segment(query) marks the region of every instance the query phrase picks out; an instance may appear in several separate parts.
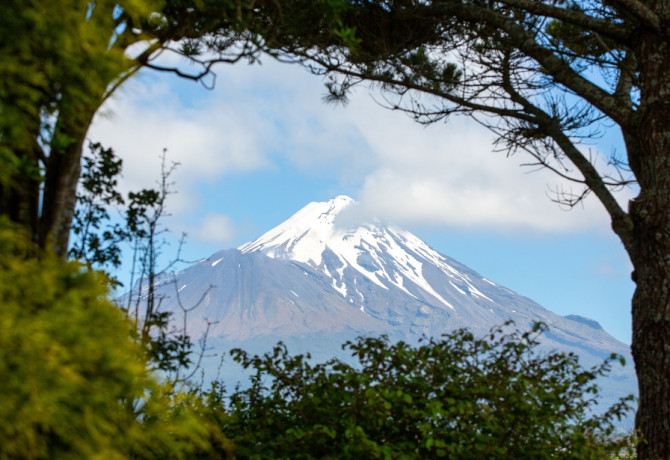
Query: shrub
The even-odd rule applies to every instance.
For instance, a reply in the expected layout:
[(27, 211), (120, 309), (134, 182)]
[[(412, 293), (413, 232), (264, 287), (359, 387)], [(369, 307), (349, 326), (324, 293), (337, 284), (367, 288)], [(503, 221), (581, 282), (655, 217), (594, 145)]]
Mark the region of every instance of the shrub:
[(148, 373), (144, 351), (131, 339), (130, 326), (119, 309), (107, 300), (106, 284), (100, 275), (72, 262), (66, 262), (48, 253), (40, 252), (4, 222), (0, 221), (0, 359), (0, 459), (77, 458), (181, 458), (196, 450), (208, 450), (210, 440), (217, 440), (216, 430), (197, 414), (198, 401), (161, 384)]
[[(250, 356), (242, 350), (233, 351), (236, 361), (255, 370), (250, 388), (236, 391), (230, 396), (230, 416), (221, 423), (224, 432), (235, 444), (237, 458), (439, 458), (475, 459), (546, 458), (605, 458), (621, 450), (627, 440), (613, 440), (613, 420), (629, 410), (627, 397), (602, 415), (593, 415), (591, 411), (598, 390), (593, 381), (610, 369), (610, 360), (591, 370), (580, 368), (576, 355), (560, 353), (541, 354), (537, 347), (542, 325), (527, 333), (504, 333), (511, 328), (507, 325), (491, 332), (487, 338), (476, 338), (468, 331), (462, 330), (412, 346), (402, 342), (394, 344), (384, 337), (359, 339), (346, 345), (360, 364), (354, 367), (337, 360), (313, 366), (305, 355), (291, 356), (281, 343), (265, 356)], [(216, 383), (210, 393), (224, 394), (221, 384)]]

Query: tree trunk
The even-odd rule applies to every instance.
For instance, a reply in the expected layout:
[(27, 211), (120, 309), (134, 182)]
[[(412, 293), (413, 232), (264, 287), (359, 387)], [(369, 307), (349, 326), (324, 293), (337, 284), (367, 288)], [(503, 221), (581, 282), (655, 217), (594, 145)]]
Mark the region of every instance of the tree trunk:
[(627, 129), (626, 138), (630, 165), (638, 179), (640, 194), (630, 205), (630, 215), (633, 225), (627, 249), (634, 267), (633, 279), (636, 284), (632, 305), (633, 332), (632, 347), (639, 387), (639, 406), (635, 425), (644, 439), (638, 447), (638, 459), (670, 459), (670, 51), (668, 41), (650, 32), (639, 37), (638, 47), (640, 84), (640, 104), (634, 124)]
[[(634, 242), (636, 250), (632, 258), (635, 269), (633, 277), (637, 285), (632, 304), (633, 331), (632, 350), (638, 378), (639, 396), (639, 406), (635, 424), (644, 440), (638, 448), (638, 459), (670, 459), (670, 236), (667, 223), (670, 200), (667, 198), (670, 188), (666, 190), (665, 205), (658, 199), (638, 198), (632, 206), (632, 213), (636, 222)], [(665, 228), (661, 229), (647, 220), (659, 221), (666, 220)], [(646, 216), (656, 216), (652, 220)]]
[(76, 200), (76, 190), (81, 170), (81, 157), (84, 140), (83, 136), (66, 148), (51, 154), (48, 163), (44, 187), (42, 212), (39, 229), (39, 245), (44, 248), (52, 244), (53, 251), (62, 258), (67, 257), (70, 231)]
[[(42, 212), (39, 225), (39, 245), (44, 248), (50, 245), (55, 253), (61, 257), (66, 258), (68, 253), (70, 232), (76, 201), (76, 193), (81, 171), (81, 158), (87, 132), (95, 113), (99, 107), (102, 98), (94, 96), (90, 97), (88, 105), (81, 99), (75, 114), (64, 108), (59, 112), (59, 119), (56, 125), (53, 144), (61, 148), (53, 147), (47, 162), (42, 202)], [(61, 107), (70, 107), (67, 103), (61, 103)]]

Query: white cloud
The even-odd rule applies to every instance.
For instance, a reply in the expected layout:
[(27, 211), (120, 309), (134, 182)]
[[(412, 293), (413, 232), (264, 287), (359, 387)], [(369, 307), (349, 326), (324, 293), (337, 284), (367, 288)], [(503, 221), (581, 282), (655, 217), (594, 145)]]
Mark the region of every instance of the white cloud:
[(337, 177), (344, 188), (358, 185), (359, 211), (402, 224), (428, 223), (437, 225), (554, 231), (608, 227), (606, 214), (594, 199), (588, 199), (584, 207), (566, 213), (547, 196), (553, 186), (566, 185), (548, 171), (534, 172), (518, 167), (525, 159), (493, 152), (491, 134), (479, 125), (456, 118), (444, 124), (422, 127), (401, 113), (395, 113), (378, 106), (363, 88), (359, 89), (345, 109), (324, 104), (320, 97), (324, 91), (321, 81), (299, 67), (267, 62), (262, 67), (239, 65), (219, 68), (216, 91), (206, 91), (191, 82), (149, 74), (125, 87), (124, 93), (105, 106), (111, 117), (99, 116), (89, 137), (112, 147), (125, 159), (124, 188), (152, 187), (159, 173), (158, 157), (165, 146), (170, 160), (182, 163), (175, 177), (179, 194), (170, 200), (171, 212), (175, 213), (200, 207), (197, 185), (204, 180), (213, 183), (225, 179), (225, 175), (280, 167), (285, 160), (306, 174), (318, 177)]
[(273, 131), (269, 121), (250, 116), (243, 110), (209, 101), (196, 108), (189, 108), (176, 95), (173, 88), (161, 83), (153, 85), (144, 80), (139, 80), (126, 87), (123, 93), (110, 101), (103, 107), (102, 114), (96, 118), (89, 134), (90, 139), (114, 148), (116, 153), (124, 159), (124, 179), (122, 185), (126, 190), (155, 186), (155, 182), (160, 174), (160, 154), (166, 148), (168, 161), (181, 163), (172, 179), (177, 183), (180, 194), (169, 202), (173, 210), (177, 211), (189, 208), (197, 200), (194, 189), (197, 182), (218, 180), (224, 174), (248, 171), (269, 167), (270, 163), (266, 155), (273, 136), (263, 136), (264, 131)]
[[(374, 215), (384, 220), (401, 224), (427, 224), (496, 229), (500, 230), (525, 229), (536, 231), (569, 231), (590, 228), (609, 228), (608, 218), (602, 206), (591, 196), (583, 204), (568, 211), (551, 200), (557, 187), (566, 190), (580, 191), (580, 187), (569, 183), (547, 170), (536, 171), (519, 165), (529, 160), (520, 154), (508, 158), (504, 153), (493, 151), (493, 136), (488, 130), (463, 118), (453, 118), (444, 123), (423, 127), (401, 113), (396, 113), (380, 108), (368, 98), (358, 98), (352, 104), (351, 117), (377, 155), (378, 167), (367, 175), (359, 191), (359, 214)], [(632, 196), (632, 191), (625, 191), (619, 195), (623, 203)]]
[(188, 234), (189, 238), (192, 238), (201, 243), (211, 243), (223, 245), (230, 243), (236, 236), (237, 230), (233, 221), (229, 216), (219, 213), (213, 212), (204, 216), (200, 221), (198, 226), (191, 227), (187, 227), (183, 230)]

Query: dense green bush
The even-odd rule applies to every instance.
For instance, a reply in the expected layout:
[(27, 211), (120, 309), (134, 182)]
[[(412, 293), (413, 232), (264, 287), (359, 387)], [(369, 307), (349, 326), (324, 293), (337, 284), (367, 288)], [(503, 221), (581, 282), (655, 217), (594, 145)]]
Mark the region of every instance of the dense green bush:
[(0, 459), (75, 458), (187, 458), (195, 451), (208, 451), (211, 440), (217, 442), (219, 450), (224, 451), (219, 432), (199, 415), (203, 407), (197, 399), (161, 384), (148, 373), (144, 351), (131, 339), (130, 326), (119, 309), (107, 300), (106, 283), (100, 276), (76, 263), (68, 263), (48, 253), (39, 252), (0, 220), (0, 367)]
[[(571, 458), (577, 459), (606, 458), (620, 452), (627, 440), (613, 441), (613, 420), (628, 411), (627, 401), (622, 401), (601, 416), (592, 415), (597, 390), (593, 380), (609, 370), (610, 360), (589, 371), (580, 367), (576, 356), (562, 353), (542, 354), (537, 347), (537, 337), (543, 327), (524, 334), (502, 332), (508, 325), (479, 340), (464, 329), (414, 346), (403, 343), (392, 344), (387, 338), (360, 339), (346, 345), (361, 364), (353, 367), (337, 360), (314, 365), (304, 356), (290, 356), (281, 344), (264, 356), (250, 356), (242, 350), (234, 351), (235, 358), (244, 366), (256, 370), (249, 389), (235, 391), (230, 397), (230, 416), (218, 420), (226, 435), (233, 441), (237, 458), (452, 458), (456, 459)], [(216, 383), (208, 396), (219, 406), (225, 397), (222, 385)]]

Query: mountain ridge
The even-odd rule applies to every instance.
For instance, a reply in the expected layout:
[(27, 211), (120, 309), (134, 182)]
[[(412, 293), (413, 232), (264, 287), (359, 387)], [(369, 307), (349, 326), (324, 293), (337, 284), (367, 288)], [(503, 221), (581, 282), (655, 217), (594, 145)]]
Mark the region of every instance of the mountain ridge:
[[(260, 253), (274, 259), (305, 264), (310, 270), (323, 274), (335, 290), (352, 305), (394, 327), (403, 326), (397, 318), (440, 316), (430, 327), (425, 320), (417, 319), (407, 329), (405, 335), (436, 335), (447, 329), (470, 327), (483, 333), (515, 316), (519, 327), (531, 327), (534, 321), (543, 321), (557, 329), (556, 333), (562, 343), (570, 343), (570, 329), (579, 329), (592, 319), (577, 320), (578, 315), (557, 316), (532, 301), (484, 277), (460, 263), (439, 253), (411, 233), (394, 226), (377, 222), (354, 225), (350, 222), (338, 227), (338, 218), (356, 204), (353, 199), (342, 195), (325, 202), (314, 202), (308, 204), (285, 221), (254, 240), (238, 247), (243, 254)], [(398, 304), (408, 304), (408, 298), (402, 299), (403, 293), (413, 299), (405, 309), (388, 309), (379, 300), (386, 296), (392, 296)], [(626, 352), (627, 348), (600, 328), (603, 332), (596, 340), (607, 343), (620, 352)]]

